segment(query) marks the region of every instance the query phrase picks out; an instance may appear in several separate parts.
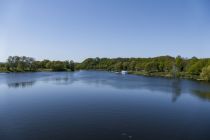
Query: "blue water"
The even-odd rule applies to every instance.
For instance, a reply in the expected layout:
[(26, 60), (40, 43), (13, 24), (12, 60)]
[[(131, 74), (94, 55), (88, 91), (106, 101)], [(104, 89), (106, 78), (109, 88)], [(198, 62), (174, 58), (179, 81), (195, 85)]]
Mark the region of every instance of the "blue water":
[(107, 72), (85, 71), (79, 71), (77, 72), (51, 72), (29, 73), (20, 73), (0, 74), (0, 140), (210, 140), (210, 84), (187, 80), (182, 80), (130, 75), (123, 75)]

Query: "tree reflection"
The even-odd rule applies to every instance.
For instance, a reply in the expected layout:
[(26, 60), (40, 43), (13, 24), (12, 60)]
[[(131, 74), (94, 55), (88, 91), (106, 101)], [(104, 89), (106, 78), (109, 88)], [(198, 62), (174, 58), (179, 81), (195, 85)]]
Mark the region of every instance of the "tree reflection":
[(69, 85), (74, 83), (75, 81), (76, 80), (72, 77), (66, 76), (65, 77), (61, 77), (53, 78), (52, 81), (55, 81), (56, 84), (61, 85)]
[(194, 90), (193, 92), (194, 94), (192, 95), (196, 95), (194, 96), (201, 98), (199, 99), (210, 101), (210, 92), (206, 91)]
[(57, 85), (68, 85), (74, 83), (76, 80), (73, 75), (72, 73), (60, 72), (55, 72), (51, 73), (22, 73), (10, 74), (6, 76), (6, 78), (7, 84), (9, 88), (26, 88), (31, 87), (35, 85), (36, 81), (49, 82), (53, 83)]
[(18, 82), (12, 83), (8, 83), (8, 87), (11, 88), (23, 88), (32, 87), (35, 83), (35, 81), (29, 81), (25, 82)]
[(178, 79), (174, 79), (172, 83), (172, 102), (176, 102), (179, 96), (180, 98), (181, 95), (181, 83), (179, 82), (182, 82)]
[(196, 82), (187, 80), (174, 79), (170, 79), (154, 77), (146, 77), (142, 76), (128, 75), (124, 76), (107, 72), (84, 71), (80, 71), (78, 72), (70, 73), (66, 72), (38, 73), (28, 73), (20, 74), (22, 73), (4, 75), (4, 78), (0, 79), (1, 80), (5, 78), (7, 84), (9, 88), (26, 88), (34, 86), (36, 82), (44, 82), (53, 84), (58, 85), (70, 85), (76, 82), (87, 85), (92, 86), (99, 86), (97, 85), (108, 86), (120, 90), (134, 90), (149, 91), (152, 93), (159, 92), (162, 94), (171, 94), (172, 96), (171, 102), (176, 102), (179, 97), (185, 93), (196, 95), (194, 96), (210, 101), (210, 88), (209, 84), (205, 84), (200, 82)]

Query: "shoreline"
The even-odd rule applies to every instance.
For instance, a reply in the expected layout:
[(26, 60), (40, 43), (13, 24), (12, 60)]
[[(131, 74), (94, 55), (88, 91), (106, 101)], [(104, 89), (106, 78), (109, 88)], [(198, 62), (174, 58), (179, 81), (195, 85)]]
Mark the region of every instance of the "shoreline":
[(200, 76), (193, 76), (187, 75), (187, 76), (183, 74), (179, 76), (175, 77), (172, 76), (169, 72), (167, 73), (161, 72), (149, 73), (149, 74), (145, 72), (133, 71), (129, 71), (128, 74), (136, 75), (140, 76), (155, 77), (159, 77), (172, 79), (176, 78), (177, 79), (184, 79), (189, 80), (200, 81), (209, 82), (204, 80), (203, 80), (198, 77)]
[[(159, 77), (163, 78), (174, 79), (174, 78), (171, 74), (170, 72), (158, 72), (148, 73), (140, 71), (128, 71), (128, 74), (131, 75), (143, 76), (150, 77)], [(69, 70), (59, 71), (54, 71), (50, 69), (41, 69), (43, 70), (33, 71), (0, 71), (0, 74), (5, 73), (9, 74), (12, 73), (28, 73), (45, 72), (73, 72), (83, 70), (85, 69), (82, 69), (73, 71)], [(186, 77), (186, 73), (181, 73), (180, 75), (175, 78), (178, 79), (183, 79), (196, 81), (207, 82), (208, 84), (208, 81), (203, 80), (198, 77), (200, 76), (193, 76), (187, 75)], [(101, 70), (88, 70), (91, 71), (102, 71), (111, 72), (113, 71)]]

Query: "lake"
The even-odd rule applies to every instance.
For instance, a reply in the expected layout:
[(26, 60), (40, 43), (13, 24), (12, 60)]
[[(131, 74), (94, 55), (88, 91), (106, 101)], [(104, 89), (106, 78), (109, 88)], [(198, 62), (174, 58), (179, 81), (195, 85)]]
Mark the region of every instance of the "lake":
[(130, 75), (122, 75), (109, 72), (83, 71), (76, 72), (49, 72), (0, 74), (0, 140), (210, 140), (210, 84), (201, 82), (186, 80), (171, 79)]

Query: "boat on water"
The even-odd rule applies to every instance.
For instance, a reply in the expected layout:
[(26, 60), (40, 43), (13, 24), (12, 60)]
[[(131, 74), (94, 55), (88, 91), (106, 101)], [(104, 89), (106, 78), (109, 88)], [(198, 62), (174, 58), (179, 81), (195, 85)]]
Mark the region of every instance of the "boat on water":
[(124, 75), (128, 74), (128, 71), (122, 71), (120, 72), (113, 72), (116, 74), (120, 74)]
[(124, 75), (128, 74), (128, 71), (121, 71), (121, 74)]

